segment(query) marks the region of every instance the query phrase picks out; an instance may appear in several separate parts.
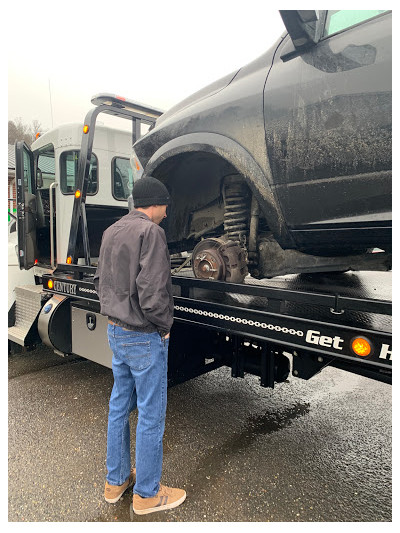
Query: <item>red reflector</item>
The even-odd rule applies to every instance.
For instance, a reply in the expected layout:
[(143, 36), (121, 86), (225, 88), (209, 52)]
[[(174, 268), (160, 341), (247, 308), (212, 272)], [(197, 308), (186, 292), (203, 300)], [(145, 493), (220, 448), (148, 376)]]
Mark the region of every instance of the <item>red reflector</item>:
[(121, 96), (116, 96), (117, 99), (124, 101), (126, 101), (126, 98), (125, 98)]

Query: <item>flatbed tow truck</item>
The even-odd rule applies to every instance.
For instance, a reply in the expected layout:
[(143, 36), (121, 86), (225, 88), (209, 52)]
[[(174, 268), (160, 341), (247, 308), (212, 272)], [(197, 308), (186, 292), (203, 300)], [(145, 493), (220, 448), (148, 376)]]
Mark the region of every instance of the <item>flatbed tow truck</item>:
[[(247, 276), (242, 283), (197, 279), (188, 265), (189, 259), (172, 257), (171, 269), (174, 299), (174, 323), (171, 334), (168, 376), (170, 386), (206, 373), (222, 366), (231, 367), (232, 377), (243, 377), (247, 373), (259, 376), (261, 386), (273, 388), (275, 383), (285, 382), (291, 372), (295, 377), (308, 380), (328, 365), (386, 383), (392, 383), (391, 332), (391, 272), (360, 272), (297, 274), (259, 280)], [(83, 135), (77, 184), (71, 218), (66, 260), (58, 262), (55, 268), (35, 278), (42, 296), (41, 308), (32, 326), (31, 343), (43, 342), (61, 355), (75, 354), (111, 368), (112, 355), (107, 340), (107, 317), (102, 316), (93, 278), (96, 268), (96, 259), (92, 258), (85, 208), (88, 173), (96, 117), (101, 111), (131, 119), (136, 137), (140, 121), (152, 121), (157, 114), (130, 101), (104, 94), (91, 101), (98, 106), (86, 116), (85, 127), (89, 135)], [(18, 201), (19, 211), (19, 256), (27, 262), (27, 251), (24, 245), (23, 191), (20, 186)], [(17, 156), (17, 179), (22, 179)], [(82, 251), (78, 254), (78, 240)]]

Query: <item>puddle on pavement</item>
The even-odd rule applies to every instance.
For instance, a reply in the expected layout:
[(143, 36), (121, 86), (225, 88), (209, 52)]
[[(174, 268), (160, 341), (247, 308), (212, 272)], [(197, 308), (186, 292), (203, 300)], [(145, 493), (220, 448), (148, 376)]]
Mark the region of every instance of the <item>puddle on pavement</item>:
[[(186, 484), (192, 494), (200, 493), (205, 486), (203, 486), (209, 472), (213, 472), (217, 475), (225, 466), (230, 457), (244, 450), (260, 436), (270, 434), (281, 430), (290, 425), (292, 421), (305, 415), (309, 412), (310, 407), (309, 403), (300, 404), (284, 409), (279, 412), (268, 412), (262, 415), (249, 418), (246, 424), (240, 432), (234, 434), (220, 446), (211, 449), (205, 456), (197, 468), (187, 480)], [(130, 521), (139, 522), (167, 521), (168, 519), (165, 513), (155, 513), (148, 515), (138, 516), (133, 513), (131, 498), (131, 494), (127, 494), (108, 515), (99, 516), (94, 522), (125, 522)]]
[(187, 483), (191, 490), (198, 491), (202, 489), (203, 481), (209, 472), (220, 472), (223, 468), (229, 458), (244, 450), (257, 439), (260, 435), (267, 435), (281, 430), (289, 425), (294, 420), (305, 415), (309, 412), (310, 404), (304, 403), (285, 409), (278, 413), (274, 412), (269, 412), (257, 417), (250, 417), (247, 422), (242, 431), (233, 435), (220, 446), (212, 449), (206, 456)]

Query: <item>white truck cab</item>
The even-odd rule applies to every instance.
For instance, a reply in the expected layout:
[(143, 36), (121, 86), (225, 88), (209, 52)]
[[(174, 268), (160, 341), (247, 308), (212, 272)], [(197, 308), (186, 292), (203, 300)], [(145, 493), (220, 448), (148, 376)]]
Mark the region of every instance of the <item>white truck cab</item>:
[[(77, 182), (79, 158), (83, 132), (83, 124), (66, 124), (58, 127), (40, 136), (32, 145), (31, 151), (26, 145), (18, 146), (24, 160), (24, 181), (23, 185), (26, 205), (25, 216), (32, 219), (27, 228), (28, 251), (32, 256), (26, 260), (43, 267), (53, 267), (60, 262), (65, 262), (67, 252), (69, 232)], [(127, 199), (133, 183), (130, 161), (132, 138), (129, 131), (116, 130), (103, 126), (96, 126), (90, 163), (88, 187), (86, 201), (88, 225), (99, 224), (107, 212), (106, 218), (123, 215), (128, 211)], [(51, 244), (53, 236), (53, 248)]]
[[(41, 287), (41, 277), (52, 272), (61, 264), (96, 266), (104, 230), (128, 212), (128, 200), (133, 184), (133, 174), (131, 165), (132, 145), (164, 111), (118, 96), (105, 93), (94, 96), (91, 102), (95, 105), (87, 114), (83, 123), (61, 125), (38, 137), (30, 148), (22, 141), (15, 144), (17, 207), (16, 224), (9, 231), (9, 342), (23, 346), (30, 345), (37, 337), (36, 328), (37, 316), (46, 298)], [(126, 130), (113, 128), (96, 123), (98, 113), (109, 114), (130, 121), (132, 128)]]

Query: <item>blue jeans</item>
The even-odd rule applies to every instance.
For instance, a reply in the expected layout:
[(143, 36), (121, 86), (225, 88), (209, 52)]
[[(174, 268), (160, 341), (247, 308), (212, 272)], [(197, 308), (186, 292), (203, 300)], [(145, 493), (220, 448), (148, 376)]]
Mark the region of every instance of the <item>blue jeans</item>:
[(108, 324), (108, 337), (110, 347), (113, 353), (112, 366), (114, 382), (109, 405), (107, 444), (107, 482), (113, 485), (122, 485), (129, 477), (131, 468), (129, 415), (137, 406), (138, 412), (138, 420), (136, 430), (136, 483), (133, 491), (143, 497), (153, 497), (158, 493), (162, 469), (163, 447), (162, 441), (164, 432), (167, 400), (167, 367), (169, 339), (162, 339), (158, 333), (143, 333), (127, 330), (115, 325)]

